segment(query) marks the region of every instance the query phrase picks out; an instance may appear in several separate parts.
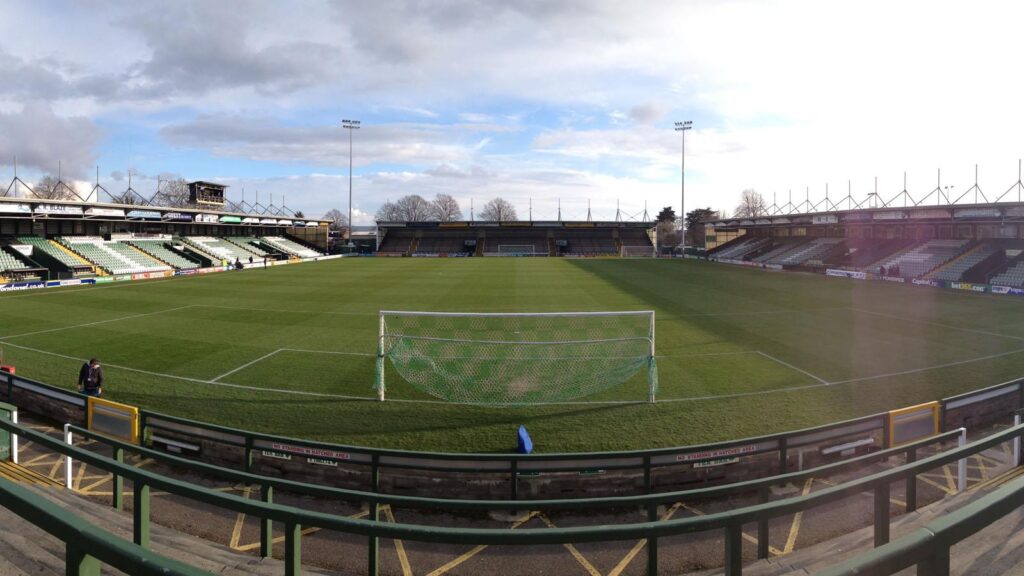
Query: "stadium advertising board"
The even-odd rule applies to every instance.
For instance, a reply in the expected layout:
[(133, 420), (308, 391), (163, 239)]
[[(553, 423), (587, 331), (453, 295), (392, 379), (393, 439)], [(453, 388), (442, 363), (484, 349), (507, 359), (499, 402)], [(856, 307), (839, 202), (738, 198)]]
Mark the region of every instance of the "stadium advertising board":
[(132, 276), (129, 274), (121, 274), (113, 276), (113, 280), (118, 282), (123, 281), (128, 281), (132, 279)]
[(351, 454), (346, 452), (324, 449), (290, 445), (281, 443), (272, 443), (271, 448), (276, 451), (287, 453), (296, 454), (314, 458), (328, 458), (334, 460), (347, 460), (351, 459)]
[(942, 283), (939, 281), (924, 279), (915, 278), (911, 281), (915, 285), (919, 285), (935, 287), (942, 287)]
[(999, 218), (1001, 215), (998, 208), (963, 208), (954, 210), (954, 218), (958, 219), (969, 218)]
[(68, 279), (66, 280), (58, 280), (50, 281), (46, 282), (46, 287), (76, 286), (82, 284), (82, 280), (78, 279)]
[(906, 212), (902, 211), (884, 211), (882, 212), (878, 212), (873, 214), (873, 220), (902, 220), (907, 218)]
[(953, 282), (949, 284), (951, 288), (959, 290), (963, 290), (983, 293), (987, 291), (988, 286), (981, 284), (976, 284), (964, 282)]
[(899, 283), (905, 283), (905, 278), (896, 276), (882, 276), (881, 279), (885, 281)]
[(854, 279), (863, 280), (867, 280), (867, 274), (862, 271), (852, 271), (837, 269), (826, 269), (826, 276), (843, 277)]
[(105, 283), (109, 283), (113, 281), (113, 278), (109, 276), (105, 276), (101, 277), (98, 277), (94, 279), (94, 283), (97, 284)]
[(35, 214), (52, 215), (81, 216), (83, 215), (83, 208), (75, 206), (53, 205), (38, 205), (35, 209)]
[(41, 288), (45, 288), (46, 284), (43, 282), (23, 282), (19, 283), (11, 283), (0, 285), (0, 292), (4, 292), (26, 290)]
[(193, 219), (192, 215), (178, 212), (171, 212), (163, 214), (163, 220), (178, 221), (192, 221)]
[(127, 218), (146, 219), (160, 219), (161, 217), (160, 213), (156, 211), (138, 210), (132, 210), (127, 213)]
[(696, 462), (692, 465), (694, 469), (714, 467), (738, 463), (739, 459), (738, 457), (731, 457), (729, 458), (721, 458), (712, 460)]
[(695, 452), (677, 455), (674, 459), (678, 462), (690, 462), (714, 460), (733, 457), (746, 454), (751, 454), (757, 452), (757, 444), (747, 445)]
[(125, 215), (125, 211), (121, 209), (97, 208), (90, 208), (85, 211), (86, 216), (124, 217)]
[(31, 213), (31, 207), (27, 204), (22, 204), (0, 204), (0, 213), (15, 214), (24, 214)]

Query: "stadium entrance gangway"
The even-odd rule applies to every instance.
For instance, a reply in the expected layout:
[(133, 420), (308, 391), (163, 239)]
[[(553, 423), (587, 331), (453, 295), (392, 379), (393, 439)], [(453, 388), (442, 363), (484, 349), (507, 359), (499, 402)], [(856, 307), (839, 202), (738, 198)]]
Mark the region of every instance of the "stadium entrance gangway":
[[(515, 546), (646, 539), (648, 547), (648, 574), (657, 574), (657, 538), (715, 530), (725, 530), (725, 570), (730, 576), (742, 574), (742, 526), (751, 523), (764, 524), (777, 517), (801, 512), (866, 491), (872, 492), (874, 499), (874, 541), (876, 548), (889, 541), (889, 500), (891, 483), (900, 481), (915, 482), (918, 474), (961, 460), (999, 444), (1019, 439), (1024, 433), (1024, 425), (1018, 425), (946, 452), (914, 461), (909, 451), (908, 462), (895, 468), (850, 481), (809, 494), (703, 516), (661, 521), (653, 520), (610, 526), (559, 528), (513, 531), (505, 529), (440, 527), (381, 522), (377, 516), (378, 505), (371, 505), (371, 519), (365, 520), (332, 515), (225, 494), (129, 465), (78, 447), (17, 424), (0, 420), (1, 428), (67, 457), (80, 460), (133, 483), (133, 537), (136, 544), (146, 547), (149, 542), (149, 502), (151, 489), (161, 490), (206, 504), (257, 517), (266, 531), (261, 538), (261, 553), (270, 554), (269, 529), (271, 521), (285, 524), (285, 567), (287, 576), (301, 573), (301, 539), (304, 526), (367, 536), (370, 573), (376, 575), (379, 538), (441, 543), (511, 545)], [(545, 505), (573, 508), (604, 502), (652, 504), (666, 494), (599, 499), (548, 500)], [(445, 506), (520, 508), (536, 507), (539, 502), (477, 501), (445, 500)], [(399, 497), (365, 493), (366, 501), (379, 502)], [(400, 497), (407, 502), (439, 503), (443, 500)], [(266, 500), (274, 491), (264, 477)], [(721, 487), (690, 491), (689, 494), (714, 492)], [(773, 481), (767, 478), (752, 483)], [(890, 450), (904, 451), (906, 446)]]

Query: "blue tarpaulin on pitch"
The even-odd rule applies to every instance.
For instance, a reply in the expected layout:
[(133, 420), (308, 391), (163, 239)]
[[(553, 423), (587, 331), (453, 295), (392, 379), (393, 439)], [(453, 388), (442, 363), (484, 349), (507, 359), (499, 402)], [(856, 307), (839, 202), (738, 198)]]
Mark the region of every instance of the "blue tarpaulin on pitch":
[(533, 448), (533, 444), (529, 434), (524, 425), (521, 425), (518, 430), (517, 452), (523, 454), (528, 454), (532, 452)]

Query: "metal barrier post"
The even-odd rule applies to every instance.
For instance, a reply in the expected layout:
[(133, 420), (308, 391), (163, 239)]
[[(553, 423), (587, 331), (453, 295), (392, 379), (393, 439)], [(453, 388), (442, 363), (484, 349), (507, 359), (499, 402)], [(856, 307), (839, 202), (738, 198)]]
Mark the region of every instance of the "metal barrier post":
[(917, 574), (932, 576), (949, 576), (950, 572), (950, 551), (949, 547), (940, 545), (937, 550), (933, 550), (929, 556), (917, 565)]
[[(12, 433), (11, 440), (11, 459), (14, 464), (19, 464), (19, 455), (18, 457), (19, 447), (18, 442), (19, 438), (16, 433)], [(11, 414), (12, 423), (18, 424), (18, 412), (16, 408)]]
[[(263, 518), (260, 522), (260, 555), (264, 558), (268, 558), (272, 556), (272, 548), (273, 544), (272, 537), (272, 520), (269, 518)], [(261, 487), (261, 501), (267, 504), (273, 504), (273, 486), (264, 483)]]
[(285, 535), (285, 572), (286, 576), (299, 576), (301, 572), (301, 525), (291, 521), (286, 524)]
[[(657, 576), (658, 570), (658, 539), (655, 537), (649, 537), (646, 542), (647, 546), (647, 576)], [(647, 520), (651, 522), (658, 520), (657, 511), (657, 504), (649, 503), (647, 507)]]
[(890, 532), (890, 486), (888, 482), (877, 485), (874, 491), (874, 545), (876, 548), (889, 542)]
[[(916, 474), (911, 474), (906, 481), (906, 512), (908, 513), (916, 510), (916, 499), (917, 493), (916, 489), (917, 483)], [(911, 448), (907, 450), (906, 459), (906, 463), (911, 463), (916, 461), (916, 448)]]
[(144, 548), (149, 548), (150, 540), (150, 487), (137, 479), (133, 481), (133, 539), (134, 543)]
[[(1014, 465), (1017, 466), (1021, 465), (1021, 437), (1014, 438)], [(1014, 413), (1014, 425), (1017, 426), (1021, 425), (1021, 416), (1020, 412)]]
[(726, 527), (725, 542), (725, 572), (726, 576), (741, 576), (742, 572), (742, 525), (738, 524), (731, 524)]
[[(119, 511), (123, 510), (123, 490), (124, 478), (118, 474), (114, 473), (112, 477), (112, 506)], [(114, 459), (119, 463), (124, 463), (124, 450), (120, 447), (115, 447), (113, 451)]]
[[(73, 489), (72, 473), (72, 467), (73, 461), (70, 455), (65, 457), (65, 485), (66, 489), (71, 490)], [(64, 436), (66, 444), (72, 447), (73, 443), (72, 433), (70, 430), (70, 423), (66, 423), (64, 426)]]
[(69, 540), (65, 545), (65, 550), (66, 574), (78, 576), (101, 576), (101, 564), (97, 558), (89, 555), (81, 548), (77, 542)]
[[(758, 559), (766, 559), (769, 555), (769, 538), (770, 530), (768, 517), (758, 520), (757, 551)], [(760, 504), (768, 503), (769, 498), (769, 492), (767, 487), (761, 487), (758, 492), (758, 500)]]
[[(966, 458), (958, 460), (958, 492), (964, 492), (967, 488), (967, 477), (966, 473), (967, 469), (967, 462)], [(961, 427), (960, 430), (961, 435), (958, 440), (958, 447), (962, 448), (967, 444), (966, 428)]]
[[(379, 575), (379, 537), (370, 534), (368, 548), (368, 575), (373, 576)], [(374, 453), (371, 457), (371, 490), (375, 493), (379, 492), (379, 455)], [(379, 504), (375, 501), (369, 503), (370, 515), (370, 519), (374, 521), (379, 521)]]

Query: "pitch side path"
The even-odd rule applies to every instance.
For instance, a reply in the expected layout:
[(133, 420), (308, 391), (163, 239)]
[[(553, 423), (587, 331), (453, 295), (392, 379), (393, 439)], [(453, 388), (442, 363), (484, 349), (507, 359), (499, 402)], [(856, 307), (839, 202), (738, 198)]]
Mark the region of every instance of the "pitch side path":
[[(71, 388), (83, 358), (98, 357), (105, 367), (107, 398), (190, 418), (278, 434), (345, 443), (408, 449), (493, 452), (511, 450), (517, 425), (527, 425), (540, 452), (645, 448), (709, 442), (805, 427), (919, 403), (1017, 378), (1024, 374), (1024, 300), (798, 274), (774, 273), (697, 261), (632, 259), (584, 260), (543, 258), (421, 259), (349, 258), (302, 265), (161, 280), (0, 295), (0, 342), (6, 363), (17, 365), (18, 374)], [(526, 407), (477, 407), (446, 404), (415, 389), (389, 369), (388, 402), (371, 400), (380, 309), (485, 312), (655, 310), (659, 377), (658, 404), (647, 404), (646, 380), (640, 374), (625, 384), (573, 404)]]

